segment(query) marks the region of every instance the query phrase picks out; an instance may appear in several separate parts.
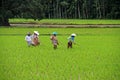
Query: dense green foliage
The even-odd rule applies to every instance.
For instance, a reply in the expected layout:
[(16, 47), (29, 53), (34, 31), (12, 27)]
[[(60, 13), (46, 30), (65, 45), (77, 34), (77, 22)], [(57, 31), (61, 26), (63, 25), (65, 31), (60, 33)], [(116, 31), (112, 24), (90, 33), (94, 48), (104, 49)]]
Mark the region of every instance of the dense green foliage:
[(0, 25), (9, 25), (8, 20), (8, 19), (12, 17), (13, 18), (33, 18), (34, 20), (39, 19), (39, 20), (43, 18), (49, 18), (49, 19), (53, 18), (57, 18), (62, 19), (60, 18), (66, 19), (70, 18), (71, 19), (104, 19), (120, 19), (120, 8), (119, 3), (120, 5), (120, 0), (21, 0), (2, 0), (0, 6)]
[(85, 19), (102, 19), (100, 18), (105, 19), (107, 18), (112, 19), (119, 19), (120, 17), (120, 5), (119, 7), (120, 1), (118, 0), (44, 0), (43, 3), (45, 7), (44, 6), (45, 13), (45, 17), (48, 18), (70, 18)]
[[(119, 44), (120, 38), (120, 28), (0, 28), (0, 41), (2, 46), (0, 46), (0, 80), (119, 80), (120, 78), (120, 49), (120, 42)], [(58, 35), (59, 45), (57, 50), (54, 50), (51, 43), (50, 38), (50, 36), (44, 36), (41, 34), (49, 34), (53, 32), (53, 31), (57, 31), (59, 35), (60, 34), (70, 34), (74, 32), (77, 34), (76, 39), (75, 37), (76, 45), (73, 45), (73, 49), (67, 49), (67, 37), (70, 35), (61, 35), (63, 36)], [(41, 43), (41, 45), (37, 47), (27, 47), (27, 44), (24, 39), (25, 36), (28, 31), (33, 32), (34, 30), (38, 30), (40, 32), (40, 36), (39, 36)], [(13, 34), (15, 35), (10, 35)]]

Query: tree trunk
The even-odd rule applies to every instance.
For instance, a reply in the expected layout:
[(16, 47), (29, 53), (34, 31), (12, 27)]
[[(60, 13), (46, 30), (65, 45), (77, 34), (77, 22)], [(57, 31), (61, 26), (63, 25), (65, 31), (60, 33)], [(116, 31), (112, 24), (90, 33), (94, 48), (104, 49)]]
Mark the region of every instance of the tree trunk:
[(9, 21), (9, 19), (7, 18), (0, 18), (0, 26), (10, 26)]
[(78, 17), (80, 20), (81, 16), (80, 7), (79, 2), (77, 7), (78, 11)]
[(59, 17), (61, 20), (61, 6), (59, 6)]
[(103, 1), (103, 17), (105, 20), (105, 7), (106, 9), (105, 5), (105, 1)]

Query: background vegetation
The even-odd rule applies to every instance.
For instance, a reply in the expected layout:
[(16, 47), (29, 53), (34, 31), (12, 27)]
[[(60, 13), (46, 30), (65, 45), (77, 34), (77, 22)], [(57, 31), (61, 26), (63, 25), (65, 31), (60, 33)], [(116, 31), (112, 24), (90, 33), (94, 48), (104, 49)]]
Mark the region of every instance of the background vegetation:
[(119, 25), (120, 24), (120, 20), (110, 20), (100, 19), (102, 20), (96, 19), (43, 19), (39, 21), (39, 20), (34, 21), (34, 19), (25, 19), (19, 18), (15, 18), (13, 19), (9, 19), (9, 22), (12, 23), (19, 23), (17, 24), (24, 23), (22, 24), (26, 23), (37, 24), (59, 24), (57, 25), (62, 24), (70, 24), (68, 25), (75, 24), (75, 25), (84, 24), (88, 25), (91, 24), (103, 24), (104, 25), (105, 24), (110, 25), (108, 24), (115, 25)]
[(21, 0), (2, 0), (0, 4), (0, 25), (9, 25), (9, 23), (8, 19), (11, 18), (31, 18), (35, 20), (37, 19), (40, 20), (44, 18), (51, 19), (57, 18), (62, 19), (120, 19), (120, 0)]

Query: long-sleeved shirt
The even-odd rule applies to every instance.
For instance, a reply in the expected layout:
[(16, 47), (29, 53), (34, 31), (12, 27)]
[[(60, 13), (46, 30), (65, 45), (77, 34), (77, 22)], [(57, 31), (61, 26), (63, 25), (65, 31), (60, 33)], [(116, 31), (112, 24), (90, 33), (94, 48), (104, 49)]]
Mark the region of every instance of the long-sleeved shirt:
[(28, 36), (28, 34), (25, 38), (26, 41), (32, 41), (31, 36)]
[(70, 41), (74, 42), (74, 38), (76, 38), (74, 36), (70, 36), (69, 38), (68, 36), (68, 43)]

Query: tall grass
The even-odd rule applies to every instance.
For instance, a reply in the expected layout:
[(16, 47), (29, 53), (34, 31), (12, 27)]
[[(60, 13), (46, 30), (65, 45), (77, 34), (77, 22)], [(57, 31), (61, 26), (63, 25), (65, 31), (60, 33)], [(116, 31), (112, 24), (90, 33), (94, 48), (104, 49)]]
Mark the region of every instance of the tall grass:
[(16, 19), (11, 19), (9, 20), (11, 24), (12, 23), (29, 23), (42, 24), (73, 24), (77, 25), (82, 24), (120, 24), (120, 20), (112, 20), (98, 19), (43, 19), (39, 21), (38, 20), (34, 21), (33, 19), (18, 19), (14, 18)]

